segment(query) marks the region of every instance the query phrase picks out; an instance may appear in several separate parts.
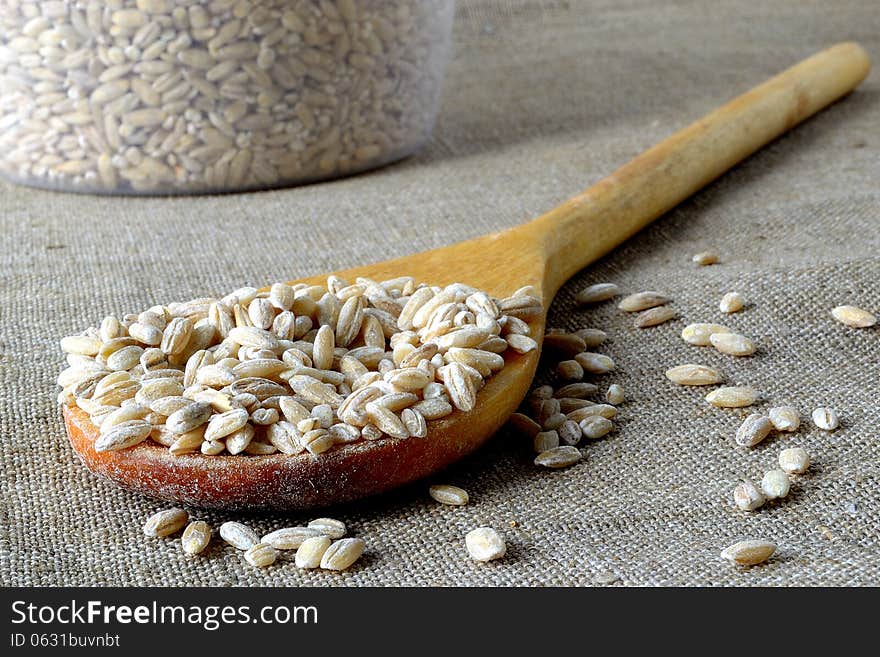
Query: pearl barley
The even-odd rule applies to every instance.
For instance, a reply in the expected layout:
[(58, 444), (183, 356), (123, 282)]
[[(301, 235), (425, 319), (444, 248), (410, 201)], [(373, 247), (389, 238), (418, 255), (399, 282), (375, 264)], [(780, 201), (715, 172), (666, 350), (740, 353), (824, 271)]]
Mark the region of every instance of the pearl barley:
[(761, 489), (766, 498), (771, 500), (774, 499), (782, 498), (788, 495), (790, 488), (790, 481), (787, 473), (781, 469), (775, 469), (770, 471), (766, 472), (761, 482)]
[(467, 550), (471, 558), (477, 561), (486, 562), (503, 557), (506, 553), (506, 544), (502, 536), (494, 529), (490, 527), (481, 527), (471, 531), (466, 535), (465, 540)]
[(189, 518), (188, 513), (184, 510), (176, 507), (157, 512), (148, 518), (143, 528), (144, 534), (151, 537), (166, 537), (184, 528), (187, 524)]
[(839, 426), (839, 418), (837, 412), (833, 409), (825, 407), (819, 407), (814, 410), (811, 415), (814, 424), (819, 428), (828, 431), (832, 431)]
[(770, 419), (757, 413), (749, 415), (743, 422), (737, 431), (735, 437), (735, 441), (739, 446), (752, 447), (763, 441), (769, 434), (774, 427)]
[(855, 306), (845, 305), (833, 308), (831, 312), (832, 316), (839, 322), (847, 326), (857, 328), (868, 328), (877, 324), (877, 319), (875, 315), (870, 312)]
[(719, 309), (723, 312), (729, 314), (735, 313), (743, 309), (745, 302), (744, 298), (740, 293), (732, 292), (724, 295), (719, 304)]
[(802, 448), (788, 448), (780, 452), (778, 459), (780, 468), (788, 474), (803, 474), (809, 468), (810, 462), (809, 454)]
[(776, 545), (770, 541), (750, 539), (738, 542), (724, 549), (721, 553), (722, 558), (726, 559), (737, 565), (749, 566), (758, 564), (763, 562), (770, 558), (776, 550)]
[(755, 403), (758, 397), (758, 392), (748, 386), (733, 386), (719, 388), (711, 392), (706, 396), (706, 400), (713, 406), (727, 408), (736, 408), (749, 406)]
[(429, 495), (436, 501), (445, 505), (459, 506), (467, 504), (469, 500), (469, 495), (464, 489), (451, 485), (434, 485), (429, 488)]
[(612, 283), (598, 283), (583, 289), (576, 295), (575, 299), (578, 303), (585, 304), (589, 304), (601, 302), (612, 298), (620, 293), (618, 286)]
[(745, 511), (752, 511), (762, 506), (765, 502), (765, 497), (759, 488), (750, 479), (746, 479), (736, 486), (733, 493), (734, 501), (738, 508)]
[(790, 406), (772, 407), (768, 412), (768, 416), (777, 431), (790, 432), (796, 432), (800, 425), (800, 419), (798, 411), (794, 408)]
[(625, 401), (625, 394), (623, 388), (617, 384), (611, 384), (606, 391), (605, 398), (608, 404), (619, 405)]
[(714, 333), (709, 336), (709, 341), (712, 346), (716, 348), (719, 352), (738, 357), (749, 356), (755, 353), (756, 348), (753, 342), (745, 336), (733, 333)]
[(706, 266), (718, 263), (718, 255), (712, 251), (703, 251), (692, 256), (692, 262), (699, 266)]
[(206, 548), (210, 541), (212, 531), (210, 526), (205, 521), (196, 521), (189, 524), (184, 531), (181, 539), (183, 551), (190, 555), (200, 554)]
[(698, 346), (709, 346), (711, 335), (717, 333), (731, 333), (730, 329), (721, 325), (710, 323), (693, 323), (685, 327), (682, 331), (681, 336), (684, 341), (690, 344)]

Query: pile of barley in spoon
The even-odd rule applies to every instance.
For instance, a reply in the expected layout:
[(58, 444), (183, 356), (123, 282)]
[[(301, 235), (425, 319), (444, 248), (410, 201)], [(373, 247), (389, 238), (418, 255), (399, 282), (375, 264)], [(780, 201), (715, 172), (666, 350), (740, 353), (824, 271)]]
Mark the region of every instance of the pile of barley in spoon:
[(418, 284), (411, 276), (382, 281), (360, 278), (351, 283), (330, 275), (325, 285), (275, 283), (267, 292), (246, 286), (223, 297), (154, 306), (138, 314), (106, 317), (98, 326), (60, 340), (69, 366), (58, 376), (61, 402), (84, 410), (101, 433), (94, 446), (97, 451), (126, 449), (148, 440), (168, 448), (172, 454), (296, 454), (306, 451), (316, 456), (338, 445), (384, 437), (422, 439), (428, 435), (428, 423), (451, 414), (454, 410), (471, 411), (484, 381), (504, 367), (507, 350), (524, 353), (538, 348), (527, 322), (543, 315), (543, 307), (533, 288), (524, 288), (501, 300), (460, 282), (443, 287)]

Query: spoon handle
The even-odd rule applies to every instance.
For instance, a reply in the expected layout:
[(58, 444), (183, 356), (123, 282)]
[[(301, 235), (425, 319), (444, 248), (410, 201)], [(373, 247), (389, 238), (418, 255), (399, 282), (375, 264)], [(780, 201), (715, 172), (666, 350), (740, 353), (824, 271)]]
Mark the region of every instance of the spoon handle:
[(668, 211), (732, 167), (794, 126), (853, 90), (867, 76), (871, 62), (864, 49), (856, 43), (848, 42), (833, 46), (810, 57), (729, 102), (654, 146), (588, 189), (534, 220), (512, 230), (518, 237), (542, 245), (545, 258), (544, 290), (548, 302), (565, 281), (585, 266), (608, 252), (659, 216)]

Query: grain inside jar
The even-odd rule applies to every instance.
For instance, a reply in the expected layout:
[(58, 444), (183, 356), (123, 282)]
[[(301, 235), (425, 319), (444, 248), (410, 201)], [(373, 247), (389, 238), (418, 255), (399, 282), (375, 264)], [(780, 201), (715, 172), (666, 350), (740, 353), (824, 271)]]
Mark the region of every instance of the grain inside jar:
[(0, 4), (0, 174), (17, 182), (45, 187), (104, 193), (195, 193), (271, 187), (343, 175), (381, 165), (410, 154), (427, 139), (433, 125), (448, 48), (453, 2), (418, 0), (216, 0), (206, 3), (183, 0), (134, 0), (66, 2), (17, 0)]

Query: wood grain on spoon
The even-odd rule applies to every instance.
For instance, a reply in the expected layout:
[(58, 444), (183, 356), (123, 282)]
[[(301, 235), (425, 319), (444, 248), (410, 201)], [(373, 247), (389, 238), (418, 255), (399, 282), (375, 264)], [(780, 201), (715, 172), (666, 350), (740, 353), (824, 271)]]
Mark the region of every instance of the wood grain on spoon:
[[(336, 273), (349, 281), (361, 275), (379, 280), (407, 274), (434, 286), (460, 281), (502, 297), (523, 285), (533, 285), (543, 292), (545, 310), (561, 285), (576, 272), (603, 255), (773, 139), (854, 89), (865, 78), (871, 64), (865, 51), (855, 43), (844, 43), (820, 52), (730, 102), (658, 144), (585, 191), (533, 221), (505, 231), (439, 249)], [(309, 455), (230, 456), (172, 455), (167, 448), (145, 443), (128, 450), (98, 453), (92, 448), (98, 432), (81, 409), (64, 406), (64, 417), (72, 444), (89, 469), (131, 490), (169, 500), (203, 507), (299, 509), (346, 501), (387, 490), (431, 474), (480, 447), (521, 403), (535, 372), (539, 354), (508, 355), (505, 368), (487, 381), (473, 412), (457, 412), (431, 424), (428, 438), (386, 439), (337, 447), (317, 457)], [(544, 328), (543, 320), (532, 322), (533, 336), (540, 337)], [(324, 283), (326, 273), (294, 282)]]

